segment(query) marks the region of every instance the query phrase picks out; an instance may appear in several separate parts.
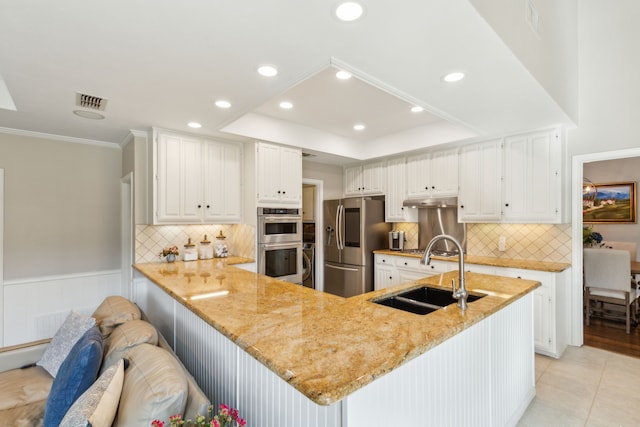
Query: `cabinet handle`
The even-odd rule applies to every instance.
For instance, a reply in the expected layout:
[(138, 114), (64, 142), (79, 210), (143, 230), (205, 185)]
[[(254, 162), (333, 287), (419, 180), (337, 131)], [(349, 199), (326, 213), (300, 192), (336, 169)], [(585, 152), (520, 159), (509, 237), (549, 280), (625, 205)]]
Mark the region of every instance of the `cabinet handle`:
[(509, 203), (506, 203), (505, 206), (508, 207), (509, 205)]
[(435, 189), (435, 186), (430, 187), (433, 189)]
[(286, 191), (282, 191), (282, 194), (286, 194)]
[(464, 205), (460, 205), (460, 208), (463, 209), (464, 207)]
[(404, 262), (404, 265), (406, 266), (409, 264), (406, 262)]
[(199, 204), (199, 205), (196, 206), (199, 208), (203, 207)]
[(392, 280), (392, 276), (389, 276), (389, 280)]
[(210, 205), (206, 205), (206, 208), (209, 209), (210, 207)]
[(281, 191), (279, 190), (276, 192), (279, 194), (281, 194)]
[(432, 265), (431, 267), (430, 265), (431, 269), (432, 269), (436, 268)]
[(425, 186), (425, 190), (428, 190), (429, 187), (427, 186)]
[(386, 263), (386, 259), (383, 259), (382, 262), (385, 263)]

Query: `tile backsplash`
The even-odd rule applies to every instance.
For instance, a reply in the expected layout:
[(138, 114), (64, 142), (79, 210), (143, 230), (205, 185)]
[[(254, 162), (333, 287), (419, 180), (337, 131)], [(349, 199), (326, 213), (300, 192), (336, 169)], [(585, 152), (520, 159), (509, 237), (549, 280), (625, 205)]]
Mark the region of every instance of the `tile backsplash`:
[(242, 256), (255, 259), (255, 227), (242, 224), (234, 224), (214, 225), (209, 224), (205, 225), (136, 225), (135, 263), (139, 263), (164, 261), (159, 255), (163, 248), (175, 245), (179, 248), (182, 254), (186, 243), (190, 237), (192, 242), (197, 244), (203, 240), (205, 233), (214, 246), (217, 242), (216, 238), (221, 230), (226, 237), (224, 241), (227, 245), (230, 255)]
[[(571, 224), (556, 225), (552, 224), (467, 224), (467, 254), (472, 255), (527, 260), (571, 263)], [(393, 230), (405, 231), (405, 248), (409, 249), (418, 248), (419, 227), (417, 223), (394, 223)], [(501, 236), (506, 237), (506, 251), (498, 251), (498, 241)]]

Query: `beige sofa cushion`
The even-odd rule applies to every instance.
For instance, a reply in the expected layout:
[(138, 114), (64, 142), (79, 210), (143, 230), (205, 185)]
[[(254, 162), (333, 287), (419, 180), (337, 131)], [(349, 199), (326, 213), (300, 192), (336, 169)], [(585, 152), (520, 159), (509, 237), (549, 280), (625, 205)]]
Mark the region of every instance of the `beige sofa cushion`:
[(47, 398), (54, 378), (44, 369), (39, 366), (33, 366), (28, 368), (11, 370), (0, 373), (0, 427), (31, 426), (41, 425)]
[(183, 413), (187, 400), (188, 386), (184, 371), (175, 357), (164, 349), (150, 344), (141, 344), (130, 349), (125, 355), (130, 364), (125, 373), (119, 409), (113, 427), (130, 427), (149, 426), (154, 419), (168, 420), (169, 416)]
[(131, 320), (115, 328), (108, 339), (105, 348), (105, 353), (103, 363), (101, 368), (101, 372), (105, 371), (123, 357), (132, 348), (140, 344), (147, 343), (155, 346), (158, 342), (158, 334), (156, 328), (149, 323), (143, 320)]
[(137, 305), (123, 297), (119, 296), (108, 296), (97, 308), (92, 315), (96, 320), (96, 323), (99, 327), (104, 338), (108, 338), (115, 327), (129, 321), (141, 318), (141, 312)]

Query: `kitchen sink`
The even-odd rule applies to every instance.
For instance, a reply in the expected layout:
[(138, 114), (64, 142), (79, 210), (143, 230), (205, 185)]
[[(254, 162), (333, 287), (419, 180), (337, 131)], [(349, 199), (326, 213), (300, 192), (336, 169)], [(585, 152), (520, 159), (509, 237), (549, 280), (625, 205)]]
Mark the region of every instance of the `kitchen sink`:
[[(403, 292), (399, 294), (372, 301), (379, 304), (422, 315), (427, 314), (454, 303), (458, 303), (456, 299), (452, 297), (452, 291), (430, 287), (422, 287)], [(486, 296), (482, 294), (469, 294), (467, 298), (467, 302), (472, 302)]]

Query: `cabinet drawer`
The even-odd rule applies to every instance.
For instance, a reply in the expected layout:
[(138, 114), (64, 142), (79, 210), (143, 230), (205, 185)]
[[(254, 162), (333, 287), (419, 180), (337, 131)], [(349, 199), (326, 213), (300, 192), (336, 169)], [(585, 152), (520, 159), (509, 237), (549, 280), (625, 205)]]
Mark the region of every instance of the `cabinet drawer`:
[(421, 270), (425, 270), (426, 266), (420, 264), (420, 260), (419, 258), (409, 257), (398, 257), (396, 264), (399, 268), (417, 269)]
[(396, 259), (400, 257), (387, 255), (380, 254), (376, 254), (375, 257), (375, 263), (381, 265), (395, 266), (396, 264)]

